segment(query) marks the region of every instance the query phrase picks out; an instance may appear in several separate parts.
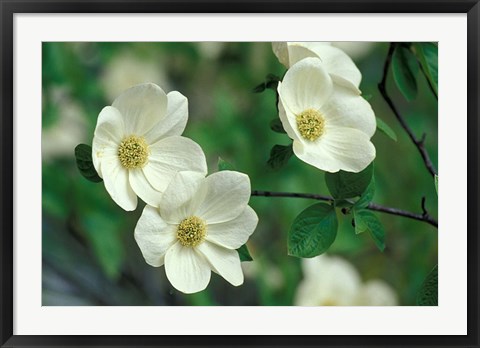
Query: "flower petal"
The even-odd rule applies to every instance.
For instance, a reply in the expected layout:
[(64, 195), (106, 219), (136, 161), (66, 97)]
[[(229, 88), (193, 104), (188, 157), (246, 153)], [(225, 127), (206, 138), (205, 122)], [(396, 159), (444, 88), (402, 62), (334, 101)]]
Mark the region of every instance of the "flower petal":
[(166, 275), (173, 287), (182, 292), (187, 293), (194, 293), (204, 290), (210, 281), (211, 273), (210, 265), (204, 257), (204, 256), (196, 252), (194, 248), (184, 247), (178, 242), (167, 251), (165, 258), (165, 269)]
[(272, 42), (272, 48), (273, 52), (278, 59), (281, 64), (288, 68), (290, 66), (289, 61), (289, 57), (288, 46), (287, 42)]
[[(287, 113), (283, 104), (281, 100), (279, 100), (278, 105), (279, 117), (282, 124), (288, 136), (292, 139), (299, 139), (300, 135), (299, 133), (298, 135), (298, 129), (296, 125), (295, 115), (290, 112)], [(279, 87), (281, 84), (281, 82), (279, 82)]]
[(167, 250), (177, 242), (176, 233), (177, 226), (167, 224), (160, 216), (158, 209), (147, 205), (136, 225), (134, 233), (134, 237), (139, 247), (146, 262), (150, 265), (156, 267), (162, 266), (164, 263), (164, 258)]
[(292, 66), (301, 60), (309, 57), (313, 57), (320, 58), (308, 45), (317, 44), (324, 44), (322, 43), (318, 43), (298, 42), (288, 42), (288, 50), (289, 62), (290, 66)]
[(175, 174), (180, 171), (194, 171), (202, 173), (204, 177), (207, 172), (207, 167), (205, 155), (200, 146), (195, 142), (188, 138), (180, 136), (172, 136), (160, 140), (154, 144), (149, 146), (150, 153), (149, 157), (149, 161), (143, 170), (151, 185), (158, 191), (164, 191)]
[(294, 43), (289, 45), (290, 64), (292, 65), (296, 63), (295, 59), (298, 59), (307, 54), (294, 51), (308, 49), (320, 58), (325, 68), (335, 82), (349, 88), (358, 93), (359, 93), (359, 86), (362, 78), (361, 73), (353, 61), (345, 52), (338, 48), (324, 43), (314, 42), (304, 42), (302, 43)]
[(352, 172), (358, 172), (366, 168), (375, 158), (375, 148), (371, 142), (368, 135), (356, 129), (343, 127), (326, 128), (325, 133), (319, 139), (314, 142), (302, 141), (294, 141), (293, 148), (295, 155), (303, 161), (322, 170), (330, 172), (337, 172), (341, 170)]
[(214, 224), (208, 224), (207, 229), (207, 235), (206, 240), (228, 249), (237, 249), (247, 242), (248, 239), (254, 231), (258, 222), (258, 217), (254, 210), (249, 206), (247, 206), (244, 211), (237, 217), (232, 220), (226, 222)]
[(102, 158), (101, 163), (103, 178), (106, 189), (114, 201), (123, 209), (127, 211), (135, 210), (137, 203), (137, 197), (130, 185), (128, 178), (128, 172), (121, 164), (117, 156), (107, 156)]
[(145, 137), (149, 144), (152, 144), (163, 138), (176, 135), (181, 135), (183, 132), (187, 123), (188, 117), (188, 99), (180, 93), (176, 91), (173, 91), (167, 94), (168, 103), (167, 106), (167, 111), (164, 118), (157, 123), (145, 136)]
[(319, 58), (307, 58), (298, 62), (289, 69), (285, 75), (282, 83), (278, 87), (280, 99), (287, 111), (298, 114), (308, 109), (318, 109), (326, 102), (333, 92), (333, 84), (331, 79)]
[(130, 88), (116, 98), (112, 105), (120, 111), (124, 119), (126, 135), (133, 135), (143, 136), (165, 117), (167, 109), (167, 97), (164, 91), (158, 86), (152, 83), (145, 83)]
[(376, 121), (374, 112), (370, 104), (365, 99), (348, 88), (334, 84), (334, 92), (329, 100), (322, 107), (320, 111), (325, 116), (325, 120), (329, 125), (353, 128), (357, 129), (372, 137), (376, 130)]
[[(123, 119), (120, 113), (115, 107), (108, 106), (103, 108), (98, 117), (93, 139), (92, 144), (92, 161), (97, 172), (101, 177), (100, 158), (105, 155), (113, 154), (116, 150), (119, 144), (125, 135), (124, 132), (124, 124)], [(105, 153), (106, 149), (108, 153)]]
[(220, 275), (230, 283), (235, 286), (243, 284), (244, 279), (243, 272), (241, 268), (240, 259), (237, 251), (224, 248), (210, 242), (205, 241), (196, 247), (206, 258), (210, 264), (211, 268), (218, 274)]
[(358, 305), (371, 306), (394, 306), (398, 304), (398, 300), (397, 295), (391, 287), (386, 283), (382, 281), (378, 280), (371, 280), (364, 284), (361, 290), (357, 294), (357, 299)]
[(315, 258), (302, 260), (305, 277), (301, 283), (296, 297), (295, 304), (304, 306), (321, 305), (351, 306), (356, 304), (356, 298), (361, 286), (361, 279), (356, 269), (349, 263), (338, 257), (330, 257), (325, 254)]
[(159, 205), (161, 216), (168, 222), (178, 224), (184, 219), (193, 215), (201, 202), (194, 200), (194, 198), (201, 186), (201, 184), (204, 179), (204, 174), (196, 172), (190, 172), (184, 171), (176, 174), (171, 181), (169, 185), (164, 192)]
[(251, 195), (250, 180), (248, 175), (234, 171), (222, 171), (210, 175), (202, 181), (202, 186), (197, 193), (195, 200), (201, 202), (197, 211), (198, 216), (203, 219), (209, 224), (220, 223), (232, 220), (241, 214), (247, 205)]
[(131, 186), (133, 190), (143, 201), (149, 205), (154, 207), (158, 207), (162, 196), (162, 192), (155, 190), (149, 182), (141, 169), (129, 169), (129, 181)]

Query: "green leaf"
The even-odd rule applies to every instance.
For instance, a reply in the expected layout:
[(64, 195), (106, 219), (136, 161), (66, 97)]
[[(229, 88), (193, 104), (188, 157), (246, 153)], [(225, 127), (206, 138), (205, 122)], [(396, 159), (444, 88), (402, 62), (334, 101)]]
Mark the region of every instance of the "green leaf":
[(367, 101), (370, 101), (372, 98), (372, 94), (363, 95), (362, 93), (362, 97)]
[(97, 183), (102, 181), (95, 169), (92, 160), (92, 150), (91, 146), (84, 144), (80, 144), (76, 146), (75, 151), (76, 163), (78, 168), (80, 172), (84, 177), (90, 181)]
[(414, 50), (422, 68), (423, 73), (427, 79), (430, 85), (435, 96), (438, 98), (438, 48), (437, 44), (426, 42), (413, 43)]
[(274, 118), (270, 123), (270, 127), (274, 132), (281, 133), (286, 133), (286, 132), (279, 118)]
[(433, 269), (427, 276), (417, 296), (417, 305), (422, 306), (438, 306), (438, 264)]
[(377, 117), (376, 119), (377, 123), (377, 129), (384, 133), (386, 135), (390, 138), (395, 141), (397, 141), (397, 136), (396, 134), (390, 126), (381, 119)]
[(260, 93), (266, 90), (267, 89), (271, 89), (276, 91), (280, 78), (277, 76), (273, 74), (268, 74), (266, 77), (265, 81), (255, 87), (253, 90), (254, 93)]
[(240, 259), (240, 261), (253, 261), (253, 259), (250, 253), (246, 244), (245, 244), (238, 248), (237, 251), (238, 252)]
[(219, 156), (217, 165), (218, 167), (218, 171), (229, 170), (235, 170), (233, 165), (230, 163), (224, 160), (220, 157)]
[(368, 227), (366, 223), (363, 219), (358, 213), (360, 211), (361, 213), (361, 210), (353, 209), (353, 215), (355, 224), (354, 225), (356, 234), (359, 234), (368, 230)]
[(367, 188), (362, 194), (359, 199), (355, 202), (354, 206), (356, 209), (365, 208), (367, 207), (372, 200), (374, 196), (375, 192), (375, 177), (373, 174), (370, 183)]
[(284, 166), (288, 161), (293, 154), (292, 144), (286, 146), (282, 145), (274, 145), (271, 150), (269, 159), (267, 162), (268, 166), (274, 170), (278, 170)]
[(358, 173), (354, 173), (342, 171), (335, 173), (331, 173), (327, 172), (325, 175), (326, 184), (330, 192), (335, 199), (339, 199), (352, 198), (361, 195), (366, 189), (370, 183), (373, 173), (373, 162), (362, 171)]
[(372, 212), (367, 210), (361, 209), (360, 210), (354, 209), (355, 231), (357, 234), (366, 231), (368, 231), (378, 249), (383, 252), (385, 248), (385, 232), (383, 226), (377, 216)]
[(318, 203), (307, 208), (296, 217), (288, 234), (288, 254), (299, 257), (310, 258), (319, 255), (327, 251), (336, 238), (338, 223), (336, 213), (333, 206), (323, 203)]
[(408, 101), (412, 101), (417, 96), (417, 87), (416, 78), (418, 74), (419, 66), (416, 57), (406, 46), (398, 45), (393, 53), (392, 62), (393, 75), (397, 86), (401, 92)]
[(434, 177), (435, 186), (437, 194), (438, 196), (438, 176), (436, 173)]

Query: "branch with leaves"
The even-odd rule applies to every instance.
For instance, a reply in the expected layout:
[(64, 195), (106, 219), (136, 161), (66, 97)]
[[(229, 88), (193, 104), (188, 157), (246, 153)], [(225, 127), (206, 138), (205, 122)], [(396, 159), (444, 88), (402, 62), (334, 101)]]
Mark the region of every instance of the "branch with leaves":
[[(391, 43), (388, 52), (383, 69), (383, 76), (381, 81), (378, 85), (380, 92), (404, 130), (405, 130), (411, 140), (417, 148), (421, 155), (427, 169), (433, 177), (438, 174), (425, 147), (426, 132), (421, 138), (417, 138), (389, 96), (386, 89), (386, 82), (389, 69), (393, 61), (393, 74), (398, 87), (407, 100), (413, 100), (417, 94), (416, 76), (420, 67), (414, 54), (409, 48), (397, 43)], [(419, 43), (412, 46), (420, 57), (419, 59), (422, 70), (426, 77), (430, 87), (436, 98), (437, 96), (437, 82), (436, 78), (437, 74), (432, 64), (427, 63), (424, 51), (432, 50), (431, 43)]]
[[(408, 211), (396, 208), (385, 206), (371, 202), (370, 202), (367, 207), (368, 210), (376, 211), (408, 218), (416, 220), (425, 222), (433, 226), (438, 228), (438, 223), (435, 219), (430, 216), (428, 212), (422, 204), (422, 213), (415, 213)], [(316, 200), (330, 202), (334, 201), (334, 197), (317, 194), (304, 193), (286, 192), (263, 191), (257, 190), (253, 190), (251, 195), (258, 197), (272, 197), (295, 198), (299, 198)]]

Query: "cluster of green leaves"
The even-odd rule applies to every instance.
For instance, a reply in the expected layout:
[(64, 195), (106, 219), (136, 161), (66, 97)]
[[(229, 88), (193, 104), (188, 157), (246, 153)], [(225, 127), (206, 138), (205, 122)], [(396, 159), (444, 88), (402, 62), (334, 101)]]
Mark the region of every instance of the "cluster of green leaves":
[(357, 235), (367, 231), (380, 251), (385, 250), (385, 232), (383, 226), (377, 216), (367, 208), (373, 197), (375, 191), (374, 168), (373, 163), (365, 169), (358, 173), (340, 171), (336, 173), (326, 173), (325, 178), (327, 186), (332, 196), (331, 203), (318, 203), (309, 207), (299, 214), (291, 226), (288, 237), (288, 251), (290, 255), (307, 258), (319, 255), (327, 251), (336, 239), (338, 226), (338, 209), (345, 215), (353, 215), (354, 230)]
[[(418, 92), (417, 81), (420, 70), (423, 74), (434, 96), (438, 99), (438, 45), (434, 43), (424, 42), (415, 42), (413, 43), (399, 43), (395, 44), (392, 58), (392, 68), (394, 80), (399, 90), (406, 100), (410, 102), (416, 99)], [(417, 305), (438, 305), (438, 266), (435, 266), (431, 273), (427, 276), (417, 296)], [(438, 176), (434, 176), (436, 191), (438, 191)]]
[(411, 101), (415, 99), (418, 93), (417, 82), (419, 71), (423, 73), (434, 95), (438, 98), (438, 45), (434, 43), (424, 42), (416, 42), (414, 43), (400, 43), (395, 46), (392, 58), (392, 66), (394, 79), (398, 88), (407, 101)]

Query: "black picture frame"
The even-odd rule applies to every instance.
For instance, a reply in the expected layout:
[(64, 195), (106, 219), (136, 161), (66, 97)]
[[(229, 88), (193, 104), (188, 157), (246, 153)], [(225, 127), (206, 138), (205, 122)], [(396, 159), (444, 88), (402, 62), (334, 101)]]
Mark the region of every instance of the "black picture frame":
[[(479, 126), (479, 22), (480, 6), (477, 0), (393, 0), (323, 0), (278, 1), (226, 0), (192, 1), (175, 0), (163, 1), (158, 0), (90, 1), (41, 0), (31, 1), (0, 0), (1, 26), (1, 111), (0, 124), (1, 134), (0, 183), (1, 201), (0, 218), (1, 224), (0, 243), (1, 247), (0, 266), (1, 275), (0, 300), (0, 343), (2, 347), (12, 347), (97, 346), (141, 347), (164, 346), (323, 346), (329, 347), (408, 346), (480, 347), (479, 324), (479, 269), (478, 206), (479, 188), (478, 184)], [(278, 336), (87, 336), (25, 336), (13, 334), (13, 236), (15, 228), (13, 218), (13, 205), (14, 199), (13, 186), (15, 175), (13, 171), (14, 156), (13, 139), (13, 40), (14, 36), (13, 19), (15, 13), (174, 13), (374, 13), (467, 13), (468, 71), (468, 132), (468, 200), (467, 204), (468, 224), (468, 309), (467, 314), (468, 334), (464, 336)]]

